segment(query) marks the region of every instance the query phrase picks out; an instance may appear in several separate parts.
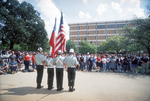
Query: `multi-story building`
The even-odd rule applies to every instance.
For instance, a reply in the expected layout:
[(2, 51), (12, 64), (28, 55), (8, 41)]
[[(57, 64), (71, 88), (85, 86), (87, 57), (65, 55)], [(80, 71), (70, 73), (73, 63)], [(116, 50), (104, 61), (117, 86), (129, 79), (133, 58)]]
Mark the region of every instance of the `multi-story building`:
[(125, 21), (115, 21), (103, 22), (99, 22), (85, 23), (81, 23), (69, 24), (70, 30), (70, 39), (76, 43), (76, 46), (80, 48), (80, 41), (85, 39), (85, 37), (87, 41), (90, 42), (94, 43), (96, 45), (100, 44), (101, 42), (105, 41), (110, 37), (114, 35), (122, 35), (126, 32), (123, 29), (123, 28), (126, 24), (129, 27), (136, 27), (135, 24), (131, 23), (131, 21), (127, 21), (127, 20)]

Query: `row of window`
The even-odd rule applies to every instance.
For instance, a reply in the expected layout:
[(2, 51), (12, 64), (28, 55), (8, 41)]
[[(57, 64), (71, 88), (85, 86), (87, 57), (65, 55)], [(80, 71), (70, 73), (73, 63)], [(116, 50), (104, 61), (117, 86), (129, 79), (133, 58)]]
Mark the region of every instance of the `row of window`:
[[(97, 39), (98, 41), (99, 37), (100, 36), (95, 36), (95, 39), (92, 40), (96, 40)], [(89, 40), (89, 36), (86, 36), (85, 39)], [(108, 40), (108, 36), (104, 36), (105, 41), (107, 38)], [(80, 37), (76, 37), (76, 40), (80, 40)]]
[[(99, 41), (95, 41), (95, 43), (94, 41), (95, 45), (99, 45), (100, 42)], [(80, 46), (80, 42), (76, 42), (77, 47), (79, 44)], [(93, 42), (92, 42), (92, 43), (93, 43)]]
[[(113, 28), (122, 28), (127, 24), (110, 24), (106, 25), (95, 25), (94, 28), (96, 29), (100, 29)], [(77, 25), (76, 30), (80, 30), (80, 26), (78, 26)], [(89, 29), (89, 26), (85, 26), (85, 29)], [(71, 26), (70, 29), (71, 31)], [(73, 30), (75, 30), (74, 28)], [(128, 24), (127, 25), (128, 27)]]
[[(118, 30), (113, 30), (114, 31), (110, 33), (112, 34), (118, 34)], [(96, 32), (95, 30), (95, 34), (101, 34), (103, 33), (99, 33), (98, 29)], [(104, 34), (108, 34), (108, 30), (104, 30)], [(80, 35), (80, 31), (78, 31), (77, 30), (76, 35)], [(85, 35), (89, 35), (89, 31), (87, 31), (86, 30)], [(119, 34), (123, 34), (124, 31), (125, 34), (125, 31), (124, 30), (123, 32)], [(71, 31), (70, 34), (71, 36)], [(83, 34), (82, 33), (82, 35), (83, 35)]]

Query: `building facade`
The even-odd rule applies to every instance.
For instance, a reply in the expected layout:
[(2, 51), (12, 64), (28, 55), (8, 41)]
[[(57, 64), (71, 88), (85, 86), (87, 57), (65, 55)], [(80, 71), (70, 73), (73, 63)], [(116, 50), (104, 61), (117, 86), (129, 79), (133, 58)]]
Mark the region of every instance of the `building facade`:
[(123, 29), (123, 28), (126, 24), (128, 27), (132, 27), (132, 28), (136, 27), (136, 25), (130, 22), (132, 21), (117, 21), (101, 22), (85, 23), (81, 23), (69, 24), (70, 29), (69, 32), (70, 34), (69, 38), (73, 41), (75, 42), (77, 47), (80, 48), (80, 44), (81, 40), (82, 40), (86, 39), (88, 42), (92, 42), (93, 44), (98, 45), (104, 41), (106, 41), (108, 38), (113, 36), (114, 35), (122, 35), (126, 32)]

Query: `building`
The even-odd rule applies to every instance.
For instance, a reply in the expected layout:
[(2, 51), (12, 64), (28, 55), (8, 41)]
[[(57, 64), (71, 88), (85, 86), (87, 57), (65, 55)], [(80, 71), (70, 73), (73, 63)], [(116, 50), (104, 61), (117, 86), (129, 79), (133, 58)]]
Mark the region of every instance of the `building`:
[(129, 27), (136, 27), (135, 24), (131, 23), (130, 22), (132, 21), (127, 21), (128, 20), (124, 21), (117, 21), (101, 22), (85, 23), (81, 23), (69, 24), (70, 30), (70, 34), (69, 38), (73, 41), (75, 42), (77, 47), (80, 48), (80, 41), (85, 39), (85, 37), (87, 41), (90, 42), (95, 43), (93, 44), (97, 45), (103, 42), (104, 41), (105, 41), (110, 37), (114, 35), (122, 35), (126, 32), (123, 29), (123, 28), (126, 24)]

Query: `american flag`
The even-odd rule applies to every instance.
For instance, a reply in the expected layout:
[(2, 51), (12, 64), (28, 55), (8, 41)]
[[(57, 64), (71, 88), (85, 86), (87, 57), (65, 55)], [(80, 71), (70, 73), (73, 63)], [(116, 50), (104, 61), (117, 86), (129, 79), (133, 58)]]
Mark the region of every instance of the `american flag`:
[(55, 50), (55, 54), (57, 54), (57, 51), (60, 50), (63, 52), (67, 51), (66, 50), (66, 40), (64, 28), (63, 17), (63, 13), (61, 12), (60, 26), (59, 28), (58, 35), (56, 41)]

